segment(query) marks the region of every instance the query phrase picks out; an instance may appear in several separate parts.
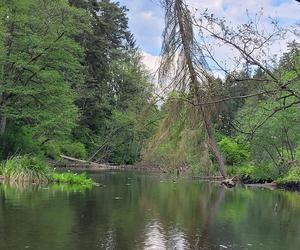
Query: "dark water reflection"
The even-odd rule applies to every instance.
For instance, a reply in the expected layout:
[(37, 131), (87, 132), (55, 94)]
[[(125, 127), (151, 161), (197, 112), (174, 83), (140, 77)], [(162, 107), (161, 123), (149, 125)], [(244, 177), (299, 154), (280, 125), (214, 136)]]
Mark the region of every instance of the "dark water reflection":
[(119, 249), (145, 249), (149, 250), (170, 249), (290, 249), (300, 249), (300, 196), (296, 193), (255, 189), (236, 188), (231, 190), (226, 190), (218, 185), (182, 180), (175, 183), (152, 175), (128, 173), (105, 173), (91, 176), (98, 181), (108, 186), (104, 188), (96, 187), (90, 190), (81, 190), (76, 187), (71, 188), (67, 186), (37, 187), (16, 187), (0, 185), (0, 249), (39, 249), (43, 250), (62, 249), (66, 250)]

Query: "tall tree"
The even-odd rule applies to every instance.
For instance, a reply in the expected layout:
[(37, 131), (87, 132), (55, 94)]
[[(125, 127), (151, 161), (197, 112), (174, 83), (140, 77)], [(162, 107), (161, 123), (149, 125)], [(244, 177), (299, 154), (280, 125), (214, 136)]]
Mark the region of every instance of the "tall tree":
[(85, 48), (85, 54), (86, 76), (84, 84), (76, 89), (77, 95), (77, 105), (81, 112), (80, 125), (74, 132), (75, 139), (82, 141), (87, 147), (91, 155), (89, 159), (110, 161), (120, 163), (133, 163), (138, 157), (143, 139), (138, 136), (141, 142), (137, 142), (136, 136), (137, 118), (143, 107), (147, 102), (151, 95), (151, 85), (147, 74), (141, 62), (141, 57), (138, 50), (135, 46), (134, 39), (128, 28), (128, 19), (126, 15), (127, 9), (118, 3), (108, 0), (100, 1), (90, 0), (86, 1), (82, 0), (69, 0), (70, 4), (79, 8), (87, 10), (90, 14), (91, 18), (91, 30), (74, 38)]
[(80, 8), (86, 9), (91, 14), (91, 25), (92, 27), (90, 31), (76, 38), (82, 45), (86, 49), (85, 62), (87, 69), (87, 73), (85, 83), (81, 88), (77, 90), (79, 97), (77, 103), (82, 112), (81, 119), (81, 124), (87, 128), (93, 131), (101, 130), (105, 129), (103, 121), (99, 125), (98, 121), (110, 116), (112, 108), (114, 104), (114, 86), (112, 82), (112, 78), (114, 74), (112, 66), (112, 62), (121, 58), (125, 47), (126, 40), (129, 35), (127, 23), (126, 10), (124, 7), (120, 7), (118, 3), (115, 3), (108, 0), (102, 1), (88, 0), (90, 1), (76, 0), (70, 0), (70, 4)]
[(1, 36), (3, 53), (0, 60), (1, 67), (0, 78), (0, 89), (1, 97), (0, 104), (1, 132), (4, 133), (8, 123), (12, 126), (26, 126), (31, 130), (35, 138), (52, 139), (67, 136), (75, 125), (78, 113), (75, 103), (75, 98), (71, 86), (78, 85), (82, 80), (82, 68), (81, 64), (82, 48), (71, 38), (87, 27), (86, 21), (88, 17), (85, 12), (71, 7), (64, 0), (30, 0), (14, 1), (4, 1), (0, 8), (2, 28), (5, 28)]

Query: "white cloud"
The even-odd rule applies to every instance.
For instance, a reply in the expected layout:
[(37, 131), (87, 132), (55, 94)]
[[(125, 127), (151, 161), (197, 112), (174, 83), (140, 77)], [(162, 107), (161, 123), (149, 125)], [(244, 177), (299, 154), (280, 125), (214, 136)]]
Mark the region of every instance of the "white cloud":
[(152, 73), (155, 73), (157, 70), (159, 66), (160, 60), (160, 56), (151, 55), (151, 54), (144, 51), (142, 51), (143, 60), (142, 60), (147, 69)]
[(245, 18), (245, 10), (247, 9), (251, 13), (258, 13), (262, 8), (265, 15), (274, 18), (287, 19), (296, 21), (299, 20), (299, 16), (300, 6), (296, 1), (290, 0), (282, 1), (282, 3), (275, 5), (273, 4), (272, 0), (262, 0), (264, 1), (252, 0), (245, 1), (237, 0), (201, 0), (203, 1), (195, 0), (187, 0), (187, 2), (190, 6), (198, 9), (199, 11), (207, 9), (211, 12), (218, 16), (228, 18), (234, 20), (240, 20)]
[(152, 11), (143, 11), (141, 14), (141, 15), (143, 19), (143, 20), (150, 21), (157, 20), (157, 18), (155, 18)]

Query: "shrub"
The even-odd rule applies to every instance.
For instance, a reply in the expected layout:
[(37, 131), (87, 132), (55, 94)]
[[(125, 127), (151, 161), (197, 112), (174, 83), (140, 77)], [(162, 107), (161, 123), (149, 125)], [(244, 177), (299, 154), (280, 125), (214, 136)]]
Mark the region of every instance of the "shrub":
[(273, 181), (279, 177), (278, 169), (274, 168), (270, 163), (269, 165), (265, 165), (255, 166), (254, 171), (251, 178), (254, 182), (263, 182), (267, 181), (269, 182)]
[(9, 129), (2, 135), (0, 135), (0, 159), (6, 159), (11, 156), (17, 154), (30, 154), (41, 155), (42, 153), (41, 149), (37, 142), (32, 140), (32, 135), (29, 130), (28, 130), (24, 128), (15, 128), (13, 127)]
[(53, 141), (46, 143), (43, 148), (46, 158), (47, 157), (51, 159), (52, 159), (56, 160), (60, 158), (61, 150), (60, 151), (60, 146), (55, 142), (51, 142)]
[(286, 185), (293, 184), (300, 184), (300, 169), (296, 167), (291, 169), (290, 169), (286, 175), (282, 177), (277, 179), (275, 182), (278, 184)]
[(43, 161), (36, 157), (28, 155), (22, 156), (16, 156), (12, 157), (5, 161), (2, 165), (2, 172), (5, 178), (10, 181), (23, 182), (48, 182), (49, 178), (50, 170), (47, 164)]
[(66, 155), (81, 159), (85, 159), (87, 157), (87, 153), (84, 144), (83, 144), (79, 142), (67, 142), (63, 144), (62, 143), (61, 149), (62, 153), (66, 154)]
[(231, 165), (235, 165), (240, 164), (248, 160), (250, 155), (248, 147), (249, 146), (244, 143), (239, 143), (235, 140), (228, 137), (223, 137), (219, 143), (220, 148), (226, 159), (227, 164)]
[(252, 179), (255, 171), (255, 167), (251, 165), (246, 165), (239, 167), (237, 170), (237, 175), (241, 177), (241, 179), (245, 180), (248, 179)]
[(228, 175), (233, 176), (237, 176), (244, 182), (257, 183), (268, 182), (273, 181), (278, 178), (279, 175), (277, 170), (270, 165), (253, 166), (251, 165), (243, 165), (241, 166), (233, 166), (228, 168), (227, 171)]

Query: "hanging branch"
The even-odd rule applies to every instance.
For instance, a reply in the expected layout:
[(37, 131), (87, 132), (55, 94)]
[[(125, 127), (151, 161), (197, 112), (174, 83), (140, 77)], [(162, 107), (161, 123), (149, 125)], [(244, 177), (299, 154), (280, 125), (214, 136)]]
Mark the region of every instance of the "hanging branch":
[[(183, 0), (164, 0), (162, 3), (165, 9), (165, 28), (163, 34), (162, 59), (159, 71), (159, 78), (161, 82), (167, 79), (173, 74), (172, 81), (173, 86), (180, 86), (180, 90), (191, 93), (193, 98), (197, 104), (202, 103), (211, 102), (210, 94), (206, 91), (205, 87), (210, 85), (211, 76), (208, 65), (202, 51), (198, 45), (193, 32), (193, 23), (191, 14)], [(205, 105), (197, 105), (197, 110), (201, 115), (205, 128), (209, 146), (219, 166), (219, 170), (223, 177), (226, 178), (225, 163), (224, 159), (218, 147), (214, 134), (213, 125), (211, 119), (211, 104)]]

